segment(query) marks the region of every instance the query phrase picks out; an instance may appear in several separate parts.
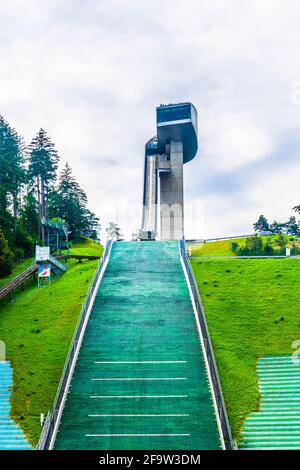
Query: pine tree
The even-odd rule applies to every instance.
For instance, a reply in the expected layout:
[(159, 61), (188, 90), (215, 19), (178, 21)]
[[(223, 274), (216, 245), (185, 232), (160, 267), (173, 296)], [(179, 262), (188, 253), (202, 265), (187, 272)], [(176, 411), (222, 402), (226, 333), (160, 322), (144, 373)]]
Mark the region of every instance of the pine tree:
[(0, 211), (1, 215), (0, 224), (8, 237), (12, 239), (16, 234), (17, 217), (20, 204), (21, 190), (25, 180), (24, 159), (24, 142), (14, 129), (9, 126), (2, 116), (0, 116)]
[(265, 216), (261, 215), (260, 216), (257, 222), (253, 224), (253, 226), (256, 232), (260, 232), (269, 231), (269, 224)]
[(47, 201), (51, 187), (52, 187), (55, 180), (58, 166), (59, 157), (54, 145), (48, 136), (45, 130), (41, 128), (30, 144), (28, 149), (29, 155), (29, 160), (28, 175), (35, 187), (37, 194), (38, 201), (39, 225), (39, 236), (44, 242), (44, 231), (42, 228), (41, 219), (48, 216), (47, 205)]
[(293, 210), (297, 213), (300, 214), (300, 205), (296, 205), (298, 206), (294, 206), (292, 210)]
[(24, 198), (24, 201), (20, 217), (20, 223), (24, 228), (27, 232), (30, 235), (34, 238), (37, 238), (38, 234), (38, 208), (37, 201), (32, 192), (28, 192)]
[(87, 237), (88, 237), (94, 240), (99, 240), (99, 232), (101, 227), (100, 224), (99, 219), (94, 213), (87, 209), (86, 208), (86, 213), (85, 217), (86, 221), (86, 226), (84, 230), (83, 229), (83, 234)]
[(287, 234), (298, 237), (300, 234), (300, 228), (298, 223), (296, 220), (295, 216), (291, 216), (288, 221), (285, 225)]
[(86, 208), (87, 202), (87, 196), (72, 173), (72, 169), (67, 162), (60, 174), (57, 188), (52, 193), (50, 205), (50, 212), (52, 217), (60, 217), (67, 226), (71, 240), (81, 235), (96, 237), (96, 234), (99, 228), (99, 219), (91, 212)]

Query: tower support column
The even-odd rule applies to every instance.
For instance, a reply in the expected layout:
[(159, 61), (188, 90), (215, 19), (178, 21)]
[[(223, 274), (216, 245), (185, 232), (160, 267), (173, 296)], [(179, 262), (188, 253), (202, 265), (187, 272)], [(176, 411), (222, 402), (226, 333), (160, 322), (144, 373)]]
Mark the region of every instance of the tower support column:
[(146, 232), (148, 231), (153, 232), (156, 236), (157, 230), (157, 165), (157, 155), (145, 156), (144, 191), (143, 208), (143, 217), (142, 230)]
[(183, 238), (184, 230), (184, 212), (183, 189), (183, 142), (170, 141), (170, 167), (171, 171), (168, 173), (160, 173), (160, 216), (161, 240), (175, 240)]

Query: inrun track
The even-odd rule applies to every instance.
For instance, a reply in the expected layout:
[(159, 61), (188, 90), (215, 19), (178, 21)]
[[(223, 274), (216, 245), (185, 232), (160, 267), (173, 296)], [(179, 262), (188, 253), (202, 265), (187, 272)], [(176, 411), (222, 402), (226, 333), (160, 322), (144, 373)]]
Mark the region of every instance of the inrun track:
[(177, 242), (122, 242), (114, 243), (108, 265), (96, 296), (84, 336), (64, 408), (54, 447), (58, 449), (113, 450), (165, 449), (169, 450), (222, 449), (195, 316), (180, 260)]

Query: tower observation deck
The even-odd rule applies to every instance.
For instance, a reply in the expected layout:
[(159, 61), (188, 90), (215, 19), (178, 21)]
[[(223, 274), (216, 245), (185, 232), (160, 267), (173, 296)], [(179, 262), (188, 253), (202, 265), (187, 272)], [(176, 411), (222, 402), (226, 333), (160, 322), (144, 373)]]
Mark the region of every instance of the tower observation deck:
[(154, 240), (159, 234), (161, 240), (175, 240), (184, 237), (184, 212), (183, 189), (183, 164), (188, 162), (194, 158), (198, 150), (197, 127), (197, 111), (192, 103), (179, 103), (177, 104), (162, 105), (156, 108), (156, 116), (157, 134), (146, 143), (145, 150), (142, 230), (139, 237), (143, 240)]

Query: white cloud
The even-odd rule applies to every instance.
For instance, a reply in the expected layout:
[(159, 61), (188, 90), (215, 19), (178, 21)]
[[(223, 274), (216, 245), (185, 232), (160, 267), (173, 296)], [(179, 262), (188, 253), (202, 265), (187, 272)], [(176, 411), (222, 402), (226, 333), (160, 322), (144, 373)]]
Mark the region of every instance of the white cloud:
[(249, 119), (243, 112), (233, 114), (223, 114), (205, 122), (206, 134), (205, 151), (210, 159), (210, 164), (213, 164), (219, 171), (226, 170), (232, 170), (244, 166), (268, 156), (274, 149), (276, 143), (271, 141), (274, 136), (255, 122), (254, 117)]
[[(273, 0), (245, 2), (238, 0), (163, 0), (113, 0), (105, 1), (14, 0), (0, 3), (0, 111), (29, 141), (40, 126), (46, 128), (54, 141), (64, 161), (68, 160), (89, 197), (91, 208), (107, 220), (119, 217), (127, 236), (140, 222), (138, 208), (141, 202), (144, 142), (155, 133), (155, 106), (163, 102), (192, 100), (199, 110), (200, 156), (186, 166), (186, 200), (188, 207), (196, 206), (197, 217), (204, 223), (194, 226), (194, 211), (187, 211), (187, 232), (191, 237), (212, 236), (250, 230), (254, 218), (262, 212), (277, 218), (289, 216), (290, 207), (297, 203), (297, 191), (290, 188), (296, 183), (294, 173), (285, 173), (281, 164), (275, 157), (281, 148), (286, 162), (295, 155), (290, 155), (290, 136), (300, 125), (300, 108), (293, 99), (293, 83), (300, 79), (300, 65), (298, 50), (300, 35), (298, 21), (300, 6), (296, 0)], [(280, 178), (281, 202), (274, 205), (278, 192), (276, 178)], [(228, 185), (228, 173), (233, 178), (234, 192)], [(260, 177), (252, 177), (256, 166)]]

